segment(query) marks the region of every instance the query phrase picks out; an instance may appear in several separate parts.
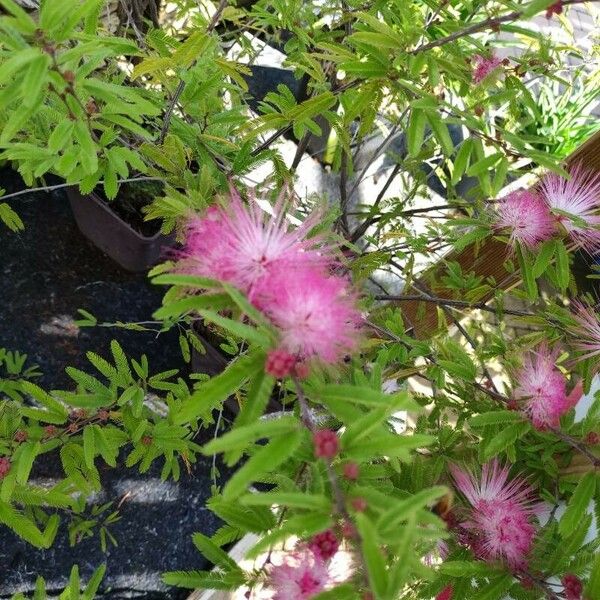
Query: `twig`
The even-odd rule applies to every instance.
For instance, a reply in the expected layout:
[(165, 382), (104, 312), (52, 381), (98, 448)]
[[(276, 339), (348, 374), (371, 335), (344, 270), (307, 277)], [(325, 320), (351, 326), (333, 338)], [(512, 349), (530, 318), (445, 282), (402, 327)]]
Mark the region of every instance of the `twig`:
[[(324, 461), (326, 467), (327, 473), (334, 495), (336, 510), (344, 519), (351, 523), (353, 520), (346, 507), (345, 499), (336, 472), (328, 461)], [(307, 428), (314, 434), (318, 429), (314, 418), (311, 414), (300, 382), (297, 377), (293, 377), (297, 398), (299, 404), (302, 421)], [(362, 567), (362, 574), (368, 586), (368, 579), (366, 563), (361, 546), (361, 537), (357, 530), (356, 538), (358, 553)]]
[[(69, 187), (73, 187), (77, 184), (67, 183), (59, 184), (34, 188), (28, 188), (2, 196), (0, 196), (0, 200), (4, 200), (31, 193), (42, 192), (46, 192)], [(118, 180), (116, 184), (147, 181), (164, 181), (164, 179), (160, 177), (145, 177), (137, 177)]]
[(488, 305), (484, 302), (477, 302), (473, 303), (466, 301), (456, 300), (437, 297), (429, 295), (425, 296), (420, 294), (412, 294), (410, 295), (379, 295), (375, 296), (375, 300), (386, 301), (403, 302), (420, 301), (458, 308), (464, 308), (472, 310), (478, 309), (494, 313), (502, 313), (510, 315), (529, 317), (538, 316), (534, 313), (515, 309), (496, 308)]
[(591, 462), (595, 469), (600, 469), (600, 458), (593, 454), (584, 444), (557, 428), (549, 428), (559, 439), (579, 452), (587, 458)]
[[(171, 120), (175, 107), (178, 103), (180, 97), (184, 90), (186, 83), (184, 79), (180, 79), (178, 84), (166, 110), (160, 135), (158, 141), (159, 145), (163, 143), (169, 129)], [(228, 0), (221, 0), (205, 32), (209, 35), (214, 29), (218, 23), (228, 3)]]
[[(518, 20), (524, 14), (524, 10), (515, 10), (505, 15), (493, 17), (480, 21), (446, 36), (420, 46), (410, 52), (414, 55), (441, 46), (477, 32), (496, 27), (501, 24)], [(596, 2), (600, 0), (562, 0), (562, 5), (564, 6), (583, 3), (587, 1)]]

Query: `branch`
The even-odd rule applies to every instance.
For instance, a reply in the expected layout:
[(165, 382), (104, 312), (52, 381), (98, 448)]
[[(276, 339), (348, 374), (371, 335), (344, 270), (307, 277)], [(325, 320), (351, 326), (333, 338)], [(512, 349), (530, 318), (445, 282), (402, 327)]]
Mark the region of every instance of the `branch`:
[(477, 309), (495, 313), (502, 313), (517, 316), (531, 317), (538, 316), (534, 313), (515, 309), (501, 309), (489, 306), (484, 302), (477, 302), (473, 303), (466, 301), (456, 300), (418, 294), (410, 295), (376, 295), (374, 300), (400, 302), (421, 301), (436, 304), (442, 306), (446, 306), (458, 308), (464, 308), (472, 310)]
[[(501, 16), (492, 17), (471, 25), (446, 36), (420, 46), (410, 52), (414, 55), (441, 46), (477, 32), (497, 27), (501, 24), (518, 20), (524, 14), (525, 10), (516, 10)], [(562, 5), (565, 6), (577, 4), (581, 4), (587, 1), (596, 2), (600, 0), (562, 0)]]
[(591, 462), (595, 469), (600, 469), (600, 458), (593, 454), (584, 444), (557, 428), (549, 428), (559, 439), (579, 452)]
[[(353, 520), (346, 507), (345, 499), (336, 472), (328, 461), (324, 461), (326, 467), (327, 473), (334, 495), (336, 510), (344, 519), (352, 524)], [(297, 377), (293, 377), (302, 420), (304, 424), (311, 432), (314, 436), (318, 428), (308, 406), (304, 392), (300, 382)], [(360, 534), (357, 529), (356, 534), (356, 540), (358, 548), (358, 556), (361, 562), (363, 578), (368, 586), (368, 581), (366, 561), (362, 551)]]
[[(75, 186), (77, 184), (67, 183), (59, 184), (48, 186), (43, 186), (35, 188), (28, 188), (2, 196), (0, 196), (0, 200), (4, 200), (23, 195), (31, 193), (42, 192), (46, 192)], [(137, 177), (118, 180), (117, 184), (148, 181), (164, 181), (164, 179), (160, 177), (147, 177)]]

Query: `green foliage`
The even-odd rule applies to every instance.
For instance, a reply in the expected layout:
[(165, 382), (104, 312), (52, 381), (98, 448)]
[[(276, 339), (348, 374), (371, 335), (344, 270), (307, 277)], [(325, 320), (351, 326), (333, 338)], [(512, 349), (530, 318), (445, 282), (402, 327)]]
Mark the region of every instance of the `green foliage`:
[[(46, 587), (46, 583), (42, 577), (38, 577), (33, 595), (31, 600), (45, 600), (50, 597), (55, 597), (59, 600), (93, 600), (97, 597), (97, 593), (106, 571), (106, 564), (97, 568), (83, 589), (80, 578), (78, 565), (74, 565), (71, 571), (67, 587), (56, 597), (54, 590), (50, 590), (51, 596), (48, 595), (48, 591)], [(26, 600), (28, 597), (21, 593), (12, 596), (12, 600)]]
[[(71, 543), (96, 535), (103, 550), (117, 542), (110, 529), (120, 515), (111, 502), (95, 505), (90, 498), (101, 489), (99, 464), (147, 471), (158, 460), (164, 478), (178, 479), (200, 453), (215, 459), (213, 493), (207, 507), (225, 524), (212, 536), (196, 533), (192, 540), (214, 570), (165, 573), (164, 582), (182, 587), (228, 590), (265, 583), (265, 569), (246, 571), (226, 553), (230, 545), (250, 532), (259, 538), (247, 555), (253, 558), (331, 529), (353, 556), (354, 577), (317, 598), (361, 598), (368, 588), (376, 600), (429, 600), (449, 584), (457, 598), (535, 600), (545, 596), (544, 581), (572, 571), (583, 579), (590, 598), (600, 595), (598, 540), (586, 541), (593, 507), (597, 523), (600, 507), (596, 472), (588, 472), (598, 456), (585, 437), (600, 430), (599, 401), (580, 423), (568, 412), (558, 428), (539, 431), (512, 404), (511, 387), (523, 355), (543, 340), (566, 346), (558, 362), (570, 390), (579, 378), (590, 388), (591, 361), (578, 362), (569, 332), (574, 324), (563, 299), (577, 292), (572, 246), (566, 232), (532, 250), (520, 247), (502, 257), (506, 273), (492, 275), (479, 271), (480, 249), (493, 237), (505, 239), (494, 223), (494, 201), (510, 182), (543, 168), (565, 175), (562, 160), (598, 127), (588, 115), (598, 95), (597, 47), (586, 64), (572, 69), (566, 58), (582, 56), (575, 44), (559, 43), (527, 25), (527, 20), (548, 8), (552, 1), (394, 0), (390, 2), (303, 2), (292, 0), (222, 3), (215, 14), (205, 14), (193, 0), (170, 2), (173, 21), (156, 28), (122, 23), (115, 35), (102, 21), (103, 0), (43, 0), (39, 12), (31, 15), (13, 0), (0, 0), (0, 158), (14, 165), (30, 187), (50, 173), (86, 193), (99, 188), (109, 200), (118, 199), (121, 183), (141, 176), (159, 184), (160, 194), (139, 187), (145, 218), (159, 220), (162, 233), (181, 234), (187, 218), (224, 198), (230, 182), (243, 189), (261, 166), (268, 174), (252, 185), (261, 200), (272, 201), (293, 183), (300, 151), (291, 167), (277, 142), (287, 133), (302, 146), (322, 137), (328, 166), (340, 180), (340, 206), (323, 211), (317, 232), (348, 251), (337, 266), (362, 286), (363, 340), (357, 356), (334, 368), (313, 365), (305, 381), (265, 374), (265, 360), (279, 333), (248, 298), (228, 284), (158, 266), (150, 275), (156, 285), (169, 286), (154, 318), (160, 332), (176, 328), (184, 361), (205, 350), (193, 328), (201, 320), (229, 363), (220, 373), (184, 375), (173, 370), (152, 374), (146, 356), (134, 361), (113, 341), (108, 358), (88, 352), (90, 369), (67, 368), (72, 384), (67, 390), (46, 391), (32, 381), (38, 373), (19, 353), (0, 350), (0, 458), (5, 459), (0, 484), (0, 522), (37, 547), (48, 548), (65, 520)], [(448, 463), (464, 463), (474, 471), (493, 458), (514, 466), (553, 508), (529, 558), (534, 587), (522, 587), (523, 574), (478, 560), (448, 526), (452, 497)], [(227, 52), (233, 43), (251, 64), (259, 53), (250, 34), (280, 45), (303, 93), (297, 97), (283, 84), (259, 99), (257, 114), (248, 110), (248, 68)], [(354, 199), (361, 180), (380, 177), (371, 166), (385, 152), (393, 165), (381, 187), (397, 183), (394, 197)], [(400, 279), (411, 293), (397, 300), (418, 302), (416, 315), (366, 286), (382, 272)], [(511, 59), (475, 86), (471, 57), (490, 54), (497, 43), (496, 28)], [(53, 487), (42, 487), (31, 477), (40, 456), (56, 451), (65, 473)], [(316, 459), (313, 437), (318, 427), (337, 432), (340, 449), (330, 461)], [(99, 569), (82, 594), (76, 567), (63, 598), (93, 598), (104, 572)], [(12, 203), (0, 202), (0, 221), (15, 233), (24, 227)], [(284, 210), (301, 222), (317, 201), (303, 198)], [(198, 429), (215, 426), (214, 439), (201, 447), (194, 441)], [(423, 277), (420, 270), (447, 247), (454, 250)], [(236, 471), (217, 486), (217, 458)], [(78, 327), (106, 326), (82, 308)], [(441, 208), (427, 189), (434, 179), (446, 198)], [(584, 218), (554, 209), (555, 216), (585, 227)], [(435, 331), (421, 340), (419, 327), (437, 319)], [(286, 414), (265, 415), (275, 397)], [(117, 323), (110, 325), (142, 331), (148, 323)], [(457, 515), (465, 514), (466, 498), (456, 497)], [(240, 409), (233, 417), (224, 413), (226, 403)], [(473, 307), (488, 317), (471, 319)], [(41, 580), (35, 597), (46, 597)], [(511, 310), (514, 299), (528, 309)], [(442, 561), (440, 540), (449, 548)], [(366, 165), (361, 160), (377, 145)]]

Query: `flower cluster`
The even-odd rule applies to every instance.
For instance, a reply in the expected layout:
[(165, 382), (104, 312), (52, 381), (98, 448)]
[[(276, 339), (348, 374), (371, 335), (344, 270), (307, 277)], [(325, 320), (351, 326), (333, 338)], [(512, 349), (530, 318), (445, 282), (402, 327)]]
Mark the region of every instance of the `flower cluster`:
[(600, 356), (600, 321), (593, 307), (588, 306), (579, 301), (573, 302), (574, 312), (573, 316), (575, 321), (575, 326), (571, 328), (571, 332), (574, 339), (574, 348), (581, 353), (577, 360), (583, 360)]
[(329, 561), (337, 554), (339, 547), (339, 540), (333, 530), (329, 529), (314, 536), (308, 543), (285, 555), (282, 564), (271, 567), (269, 575), (269, 585), (274, 591), (273, 600), (308, 600), (323, 591), (334, 582), (329, 570)]
[(270, 572), (269, 585), (274, 591), (273, 600), (308, 600), (325, 590), (330, 578), (326, 563), (309, 550), (293, 552), (286, 555), (282, 564), (273, 567)]
[(576, 246), (591, 253), (600, 248), (600, 216), (598, 212), (600, 208), (600, 175), (584, 169), (580, 164), (570, 170), (568, 180), (553, 172), (544, 176), (536, 190), (514, 192), (499, 200), (496, 208), (495, 227), (507, 230), (512, 244), (518, 243), (529, 248), (534, 248), (540, 243), (553, 237), (561, 227)]
[(336, 260), (334, 248), (318, 236), (310, 237), (310, 233), (318, 221), (319, 215), (315, 213), (294, 230), (288, 228), (282, 199), (276, 204), (273, 215), (269, 215), (253, 200), (247, 207), (232, 187), (229, 206), (210, 207), (204, 215), (192, 218), (188, 223), (185, 247), (177, 268), (181, 271), (232, 284), (247, 295), (251, 302), (269, 318), (279, 332), (279, 346), (271, 352), (267, 362), (267, 371), (278, 378), (292, 374), (302, 376), (307, 374), (306, 361), (315, 358), (325, 363), (334, 364), (355, 347), (357, 326), (361, 317), (355, 305), (355, 299), (346, 279), (332, 273)]
[(531, 487), (521, 478), (508, 479), (509, 471), (508, 467), (501, 467), (496, 460), (484, 465), (479, 480), (470, 472), (462, 470), (454, 465), (451, 470), (457, 489), (461, 492), (470, 505), (466, 519), (457, 525), (460, 540), (471, 548), (477, 558), (487, 561), (501, 561), (511, 569), (518, 570), (525, 568), (532, 548), (536, 532), (533, 518), (541, 509), (541, 504), (534, 502)]
[(474, 55), (472, 62), (473, 66), (472, 77), (474, 83), (479, 84), (487, 78), (499, 68), (503, 61), (499, 58), (492, 54), (490, 57), (485, 57), (481, 55)]
[(516, 385), (513, 391), (513, 398), (516, 405), (538, 430), (542, 430), (559, 425), (560, 417), (573, 408), (582, 395), (582, 389), (580, 384), (576, 385), (571, 392), (567, 394), (567, 381), (564, 375), (556, 368), (555, 363), (559, 353), (558, 349), (550, 351), (547, 344), (543, 344), (524, 357), (522, 366), (515, 375)]

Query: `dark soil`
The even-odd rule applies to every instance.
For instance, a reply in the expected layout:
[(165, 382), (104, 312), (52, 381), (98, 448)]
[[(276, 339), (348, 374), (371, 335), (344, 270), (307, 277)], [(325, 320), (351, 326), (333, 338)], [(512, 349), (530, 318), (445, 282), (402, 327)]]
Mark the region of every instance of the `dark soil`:
[[(184, 375), (188, 367), (182, 360), (176, 333), (161, 334), (100, 327), (79, 329), (73, 324), (78, 308), (86, 309), (103, 322), (147, 321), (159, 305), (164, 291), (149, 284), (145, 275), (131, 274), (121, 269), (80, 234), (74, 221), (65, 194), (58, 192), (21, 195), (8, 201), (26, 223), (24, 232), (12, 233), (0, 222), (1, 265), (0, 270), (0, 347), (27, 353), (29, 363), (36, 363), (43, 373), (37, 382), (49, 389), (73, 389), (73, 384), (63, 369), (69, 365), (92, 371), (84, 353), (91, 350), (108, 358), (110, 339), (117, 339), (129, 356), (147, 355), (152, 373), (178, 367)], [(210, 494), (210, 460), (200, 459), (189, 474), (183, 471), (180, 482), (160, 482), (160, 463), (144, 476), (124, 467), (102, 470), (104, 493), (95, 502), (118, 501), (128, 494), (121, 508), (121, 519), (109, 529), (120, 544), (103, 555), (97, 535), (70, 548), (63, 523), (54, 547), (45, 551), (36, 550), (13, 535), (9, 529), (0, 524), (0, 597), (10, 597), (16, 590), (32, 590), (37, 574), (44, 575), (53, 590), (63, 586), (73, 564), (78, 564), (84, 581), (103, 561), (109, 564), (102, 592), (112, 598), (178, 599), (186, 597), (189, 592), (169, 588), (160, 582), (163, 571), (207, 568), (205, 561), (192, 545), (191, 534), (197, 530), (209, 535), (220, 525), (204, 505)], [(36, 462), (34, 479), (51, 479), (61, 475), (56, 456), (46, 455)], [(24, 187), (19, 177), (7, 168), (0, 170), (0, 186), (9, 193)]]
[(112, 200), (107, 200), (101, 187), (95, 191), (108, 205), (113, 212), (114, 212), (135, 230), (146, 237), (151, 237), (158, 233), (160, 229), (160, 220), (144, 221), (146, 207), (158, 196), (162, 194), (164, 187), (161, 182), (151, 181), (141, 181), (133, 183), (125, 183), (120, 186), (118, 194), (116, 198)]

